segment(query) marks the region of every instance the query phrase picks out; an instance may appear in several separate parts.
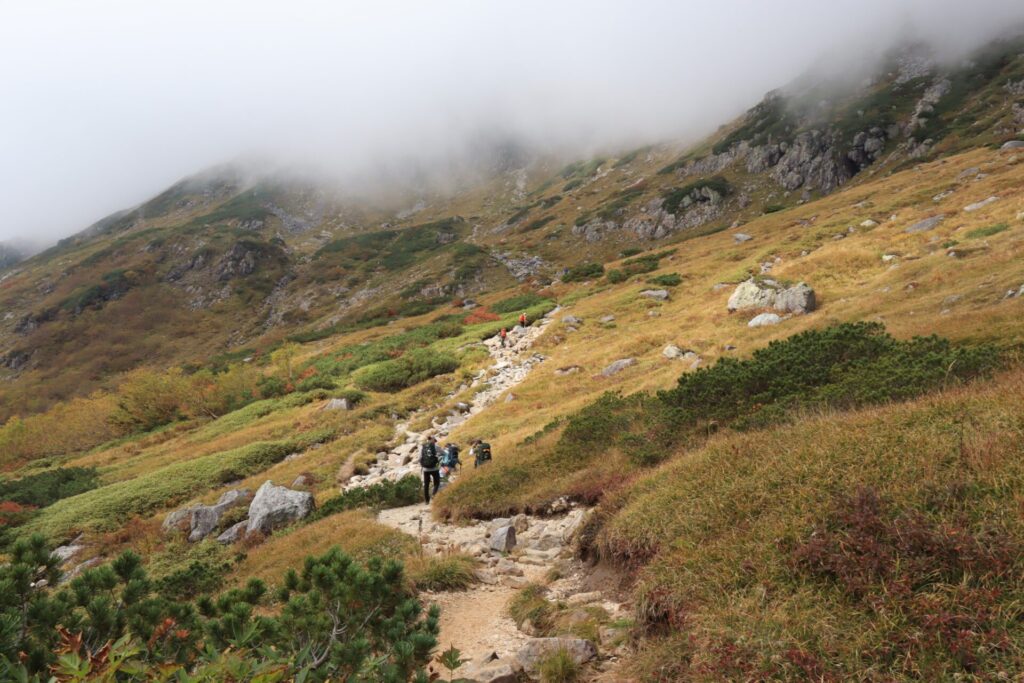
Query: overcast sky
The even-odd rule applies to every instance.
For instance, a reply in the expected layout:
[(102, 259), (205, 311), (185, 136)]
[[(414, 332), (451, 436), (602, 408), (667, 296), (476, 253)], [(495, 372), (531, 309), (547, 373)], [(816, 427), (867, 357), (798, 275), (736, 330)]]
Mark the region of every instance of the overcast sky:
[(73, 233), (106, 214), (139, 203), (182, 177), (217, 163), (252, 154), (317, 165), (338, 176), (399, 155), (427, 158), (457, 151), (468, 142), (490, 133), (517, 135), (533, 143), (584, 148), (699, 134), (755, 103), (765, 91), (788, 82), (827, 53), (871, 57), (908, 26), (957, 50), (1024, 16), (1021, 0), (679, 0), (565, 1), (327, 0), (247, 1), (133, 0), (0, 0), (0, 241), (17, 236), (51, 239)]

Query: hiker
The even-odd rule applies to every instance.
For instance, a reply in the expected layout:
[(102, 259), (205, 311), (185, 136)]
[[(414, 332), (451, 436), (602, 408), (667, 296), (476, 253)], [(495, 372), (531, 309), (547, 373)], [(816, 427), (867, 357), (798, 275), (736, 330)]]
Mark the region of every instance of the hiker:
[(519, 316), (519, 325), (523, 327), (527, 327), (527, 323), (528, 321), (525, 312)]
[(440, 460), (441, 468), (441, 477), (445, 479), (449, 478), (457, 469), (461, 464), (459, 457), (460, 449), (455, 443), (448, 443), (442, 452)]
[(492, 457), (490, 444), (477, 439), (473, 443), (471, 451), (474, 457), (474, 468), (491, 461)]
[(425, 504), (429, 505), (431, 497), (430, 483), (433, 481), (433, 494), (436, 494), (440, 486), (439, 463), (440, 463), (435, 437), (429, 436), (421, 448), (420, 459), (420, 465), (422, 470), (424, 482), (424, 494)]
[(505, 349), (507, 342), (507, 332), (506, 328), (502, 327), (499, 333), (500, 343), (501, 347)]

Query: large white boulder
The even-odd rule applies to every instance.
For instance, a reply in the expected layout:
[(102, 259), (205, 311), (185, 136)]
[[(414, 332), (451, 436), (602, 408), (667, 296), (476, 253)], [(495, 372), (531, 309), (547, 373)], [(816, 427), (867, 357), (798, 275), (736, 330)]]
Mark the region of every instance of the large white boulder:
[(273, 528), (285, 525), (305, 517), (315, 509), (314, 496), (310, 492), (295, 491), (283, 486), (276, 486), (268, 479), (257, 491), (249, 507), (249, 518), (246, 530), (247, 534), (256, 531), (270, 532)]
[(770, 308), (785, 313), (805, 313), (816, 309), (815, 291), (805, 283), (801, 282), (788, 287), (774, 280), (766, 278), (758, 279), (752, 278), (738, 285), (729, 299), (727, 307), (730, 312), (745, 310)]

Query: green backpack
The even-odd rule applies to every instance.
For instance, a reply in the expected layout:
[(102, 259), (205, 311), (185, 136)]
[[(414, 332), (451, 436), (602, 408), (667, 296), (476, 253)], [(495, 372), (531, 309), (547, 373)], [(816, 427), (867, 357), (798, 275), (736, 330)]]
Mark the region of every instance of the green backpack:
[(490, 444), (482, 442), (483, 443), (478, 444), (475, 451), (476, 458), (476, 462), (480, 463), (483, 462), (490, 461), (492, 457), (491, 448)]

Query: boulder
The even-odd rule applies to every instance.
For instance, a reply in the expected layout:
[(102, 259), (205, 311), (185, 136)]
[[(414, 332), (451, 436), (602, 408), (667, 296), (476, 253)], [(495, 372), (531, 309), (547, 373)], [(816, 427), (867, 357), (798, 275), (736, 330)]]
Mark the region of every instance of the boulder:
[(610, 314), (601, 317), (599, 320), (600, 323), (607, 324), (615, 321), (615, 316)]
[(489, 545), (490, 549), (500, 552), (507, 552), (513, 549), (516, 545), (516, 535), (515, 528), (510, 525), (506, 525), (495, 530), (491, 535)]
[(753, 239), (753, 237), (747, 234), (743, 233), (737, 233), (733, 235), (734, 242), (739, 243), (743, 243), (749, 241)]
[(669, 299), (669, 291), (662, 289), (658, 289), (656, 290), (645, 290), (640, 292), (639, 296), (654, 300), (665, 301)]
[(233, 525), (219, 535), (216, 539), (217, 542), (223, 544), (231, 544), (239, 540), (244, 536), (248, 522), (246, 519)]
[(1024, 148), (1024, 141), (1018, 140), (1012, 140), (1003, 144), (1001, 147), (1002, 150), (1017, 149)]
[(756, 316), (748, 322), (748, 327), (753, 328), (764, 326), (776, 325), (781, 322), (781, 317), (773, 313), (763, 313)]
[(868, 219), (860, 223), (860, 226), (867, 229), (873, 228), (878, 226), (877, 222), (871, 219)]
[(602, 376), (607, 377), (614, 375), (623, 370), (636, 364), (636, 358), (626, 358), (617, 360), (608, 365), (601, 373)]
[(573, 365), (565, 367), (556, 369), (554, 374), (558, 376), (564, 376), (577, 373), (581, 370), (581, 367), (577, 365)]
[(590, 592), (586, 592), (578, 593), (568, 596), (565, 601), (566, 605), (573, 607), (586, 605), (602, 601), (603, 597), (602, 593), (598, 591), (594, 591)]
[(991, 196), (983, 200), (969, 204), (963, 210), (966, 212), (973, 212), (981, 209), (999, 200), (999, 197), (995, 196)]
[(316, 508), (312, 493), (291, 490), (282, 486), (275, 486), (268, 479), (257, 491), (250, 505), (246, 533), (257, 531), (269, 532), (274, 528), (304, 518)]
[(669, 344), (662, 350), (662, 356), (669, 360), (681, 358), (686, 352), (674, 344)]
[(816, 306), (815, 293), (807, 284), (801, 282), (792, 286), (778, 291), (773, 307), (775, 310), (792, 313), (805, 313), (814, 310)]
[(231, 508), (248, 502), (252, 494), (246, 489), (232, 489), (221, 495), (217, 502), (213, 506), (201, 505), (195, 506), (189, 509), (190, 515), (188, 541), (193, 542), (198, 542), (213, 532), (218, 526), (225, 511)]
[(568, 325), (577, 326), (581, 325), (583, 321), (579, 318), (575, 316), (571, 315), (563, 316), (561, 320), (563, 324)]
[(329, 411), (334, 411), (338, 410), (347, 411), (351, 410), (353, 406), (348, 398), (332, 398), (326, 402), (322, 408), (322, 410)]
[(802, 282), (787, 288), (774, 280), (765, 278), (759, 280), (752, 278), (737, 286), (726, 305), (730, 312), (751, 309), (768, 308), (787, 313), (805, 313), (815, 309), (816, 303), (814, 289)]
[(477, 683), (517, 683), (522, 667), (515, 658), (504, 660), (498, 659), (487, 663), (471, 665), (459, 680), (470, 681)]
[(175, 530), (181, 530), (185, 523), (190, 517), (192, 512), (192, 508), (184, 508), (172, 512), (166, 516), (161, 528), (165, 532)]
[(547, 657), (563, 649), (577, 664), (582, 664), (596, 657), (597, 651), (593, 643), (585, 639), (564, 637), (553, 637), (551, 638), (534, 638), (530, 640), (519, 650), (515, 656), (526, 672), (531, 675), (536, 674), (539, 666)]
[(79, 542), (83, 539), (83, 534), (79, 534), (75, 539), (68, 543), (60, 546), (56, 548), (51, 552), (51, 556), (55, 558), (58, 562), (62, 564), (66, 562), (86, 547)]
[(910, 234), (923, 232), (932, 230), (940, 224), (945, 218), (945, 214), (941, 214), (924, 219), (906, 228), (904, 232)]

